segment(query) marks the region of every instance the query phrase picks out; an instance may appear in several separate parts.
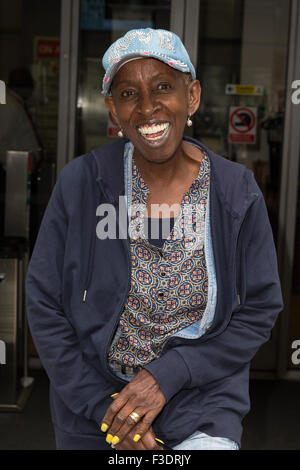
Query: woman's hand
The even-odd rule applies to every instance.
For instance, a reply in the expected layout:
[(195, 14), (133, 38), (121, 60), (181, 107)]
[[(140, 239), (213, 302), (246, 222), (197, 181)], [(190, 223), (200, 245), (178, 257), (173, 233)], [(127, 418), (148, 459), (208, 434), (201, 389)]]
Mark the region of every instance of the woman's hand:
[(134, 433), (128, 433), (124, 439), (118, 444), (113, 447), (117, 450), (163, 450), (155, 440), (154, 437), (155, 437), (152, 428), (150, 428), (143, 437), (137, 442), (133, 441)]
[[(107, 442), (116, 446), (122, 442), (126, 437), (126, 446), (128, 442), (136, 443), (145, 436), (156, 416), (160, 413), (166, 402), (166, 400), (155, 379), (150, 373), (143, 369), (139, 371), (129, 384), (125, 386), (121, 392), (116, 397), (108, 409), (103, 419), (101, 428), (105, 433), (107, 430)], [(134, 416), (138, 416), (138, 421), (134, 420)], [(130, 414), (134, 412), (136, 414), (131, 417)], [(148, 435), (147, 440), (149, 444)]]

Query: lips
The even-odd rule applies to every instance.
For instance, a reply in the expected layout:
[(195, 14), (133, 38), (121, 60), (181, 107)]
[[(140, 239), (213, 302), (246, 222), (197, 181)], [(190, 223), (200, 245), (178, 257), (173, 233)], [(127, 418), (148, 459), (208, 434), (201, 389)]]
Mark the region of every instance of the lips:
[(163, 138), (167, 133), (169, 129), (170, 125), (167, 121), (162, 123), (157, 123), (145, 124), (138, 127), (138, 131), (142, 136), (145, 139), (152, 142), (157, 141)]

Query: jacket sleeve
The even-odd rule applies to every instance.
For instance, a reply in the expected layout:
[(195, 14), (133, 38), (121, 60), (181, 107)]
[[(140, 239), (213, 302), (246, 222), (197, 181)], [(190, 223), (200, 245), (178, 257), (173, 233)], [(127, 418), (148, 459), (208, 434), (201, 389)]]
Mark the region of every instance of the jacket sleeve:
[(245, 291), (240, 308), (232, 314), (228, 325), (216, 336), (205, 341), (197, 340), (192, 340), (190, 344), (182, 344), (171, 347), (162, 356), (145, 367), (156, 379), (168, 402), (182, 388), (201, 387), (234, 374), (240, 367), (250, 362), (262, 344), (268, 340), (276, 319), (283, 306), (280, 283), (278, 273), (277, 260), (272, 231), (262, 193), (250, 208), (243, 228), (243, 232), (247, 238), (245, 242)]
[(60, 176), (54, 188), (43, 218), (35, 245), (29, 264), (26, 277), (26, 307), (29, 325), (40, 359), (49, 377), (51, 384), (67, 407), (75, 414), (84, 416), (99, 423), (102, 416), (99, 408), (103, 409), (103, 400), (107, 399), (114, 392), (97, 371), (84, 359), (76, 333), (63, 309), (62, 300), (62, 292), (64, 251), (68, 228), (68, 218), (65, 211), (61, 191), (61, 183), (62, 177)]

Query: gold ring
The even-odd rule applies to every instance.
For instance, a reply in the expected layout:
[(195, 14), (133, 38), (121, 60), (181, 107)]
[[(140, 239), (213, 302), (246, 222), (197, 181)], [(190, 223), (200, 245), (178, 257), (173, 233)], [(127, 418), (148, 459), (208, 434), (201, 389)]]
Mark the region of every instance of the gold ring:
[(137, 413), (133, 411), (133, 412), (130, 413), (129, 416), (135, 423), (138, 423), (141, 418)]

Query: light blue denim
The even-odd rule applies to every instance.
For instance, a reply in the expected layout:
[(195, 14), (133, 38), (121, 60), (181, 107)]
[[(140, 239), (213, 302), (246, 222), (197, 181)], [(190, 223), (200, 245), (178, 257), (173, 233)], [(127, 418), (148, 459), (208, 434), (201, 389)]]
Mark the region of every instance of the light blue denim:
[(105, 75), (103, 79), (103, 88), (102, 93), (105, 95), (110, 95), (110, 88), (113, 78), (120, 67), (130, 60), (140, 58), (151, 57), (159, 60), (165, 63), (170, 67), (178, 70), (184, 73), (190, 72), (193, 78), (196, 79), (196, 74), (195, 69), (187, 52), (180, 38), (172, 32), (161, 29), (143, 28), (129, 30), (123, 37), (117, 39), (106, 51), (102, 59), (102, 64), (105, 71)]
[(239, 450), (239, 447), (237, 443), (227, 438), (218, 437), (210, 436), (201, 432), (197, 431), (182, 442), (173, 448), (173, 450)]
[[(209, 198), (209, 190), (205, 218), (205, 226), (204, 249), (208, 280), (208, 291), (206, 308), (201, 319), (186, 328), (177, 332), (174, 336), (190, 339), (200, 338), (211, 325), (214, 317), (217, 295), (217, 286), (211, 234)], [(227, 438), (210, 436), (200, 431), (197, 431), (182, 442), (173, 448), (173, 450), (238, 450), (239, 447), (237, 443)], [(124, 168), (125, 190), (125, 195), (127, 199), (128, 215), (130, 212), (130, 207), (132, 191), (132, 164), (133, 146), (130, 141), (125, 145), (124, 156)], [(135, 374), (125, 374), (114, 371), (116, 375), (125, 380), (129, 381), (133, 378)], [(114, 339), (114, 344), (119, 336), (118, 330)]]

